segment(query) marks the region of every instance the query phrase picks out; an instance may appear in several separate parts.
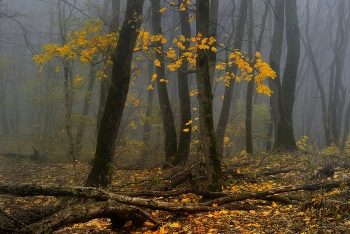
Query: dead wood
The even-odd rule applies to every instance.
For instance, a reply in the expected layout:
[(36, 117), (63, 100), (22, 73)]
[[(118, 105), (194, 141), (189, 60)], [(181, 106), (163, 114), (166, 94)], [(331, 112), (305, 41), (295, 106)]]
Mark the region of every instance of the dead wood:
[[(21, 227), (24, 231), (26, 233), (35, 233), (34, 230), (33, 230), (20, 220), (11, 215), (8, 214), (0, 208), (0, 215), (1, 213), (4, 217), (5, 218), (1, 220), (1, 225), (0, 229), (1, 233), (12, 233), (16, 231), (15, 227), (17, 226)], [(11, 226), (11, 227), (8, 226), (12, 225)], [(8, 221), (10, 222), (7, 222)]]
[[(0, 194), (11, 194), (19, 196), (34, 196), (39, 195), (60, 197), (64, 196), (83, 197), (97, 200), (102, 201), (112, 200), (123, 204), (158, 210), (168, 211), (173, 212), (189, 212), (187, 213), (206, 212), (215, 210), (219, 210), (226, 207), (221, 206), (213, 207), (210, 205), (204, 205), (204, 203), (200, 203), (195, 205), (187, 203), (180, 204), (175, 202), (170, 202), (156, 201), (152, 199), (148, 199), (137, 197), (133, 197), (117, 194), (112, 193), (98, 188), (90, 187), (74, 187), (72, 186), (62, 187), (39, 185), (0, 185)], [(241, 206), (245, 210), (247, 206)], [(237, 204), (237, 209), (241, 208)]]
[(341, 181), (336, 181), (324, 183), (310, 184), (303, 184), (291, 186), (283, 186), (258, 192), (244, 192), (239, 194), (226, 196), (224, 197), (218, 198), (201, 204), (204, 205), (210, 205), (215, 204), (220, 205), (238, 201), (242, 201), (248, 199), (264, 199), (265, 197), (277, 194), (290, 192), (294, 191), (305, 190), (312, 191), (321, 189), (331, 189), (339, 187), (344, 183), (348, 184), (350, 183), (350, 179), (345, 180)]
[(17, 226), (26, 227), (26, 225), (28, 225), (41, 220), (49, 216), (54, 214), (62, 209), (62, 206), (58, 205), (59, 206), (48, 205), (50, 206), (43, 206), (31, 207), (31, 208), (20, 211), (14, 212), (14, 213), (10, 215), (5, 213), (5, 212), (0, 209), (0, 213), (1, 213), (5, 216), (3, 217), (0, 216), (0, 228), (3, 229), (10, 229), (14, 227), (19, 227)]
[(175, 190), (167, 191), (151, 191), (147, 190), (131, 192), (115, 192), (113, 193), (117, 194), (134, 197), (172, 197), (190, 193), (207, 198), (216, 198), (223, 197), (228, 195), (227, 193), (219, 192), (211, 192), (204, 190), (199, 189), (192, 187), (188, 187), (190, 188), (184, 188)]
[(112, 229), (117, 230), (122, 228), (127, 220), (131, 220), (137, 223), (142, 224), (145, 220), (149, 219), (157, 225), (161, 224), (159, 221), (139, 208), (137, 207), (124, 205), (113, 201), (108, 201), (106, 202), (92, 202), (84, 204), (79, 204), (70, 206), (47, 218), (39, 222), (33, 224), (29, 226), (31, 229), (36, 231), (36, 233), (42, 233), (46, 231), (53, 231), (69, 223), (77, 223), (87, 221), (92, 219), (97, 218), (109, 217), (112, 222)]
[[(174, 212), (186, 212), (190, 213), (203, 212), (225, 209), (231, 209), (252, 210), (258, 207), (250, 205), (230, 204), (234, 202), (250, 199), (279, 200), (281, 202), (287, 202), (278, 199), (272, 195), (301, 190), (310, 190), (329, 189), (339, 187), (344, 183), (349, 184), (350, 179), (342, 181), (334, 181), (326, 183), (308, 184), (303, 184), (292, 186), (284, 186), (257, 192), (245, 192), (237, 194), (215, 193), (211, 193), (191, 188), (174, 191), (144, 191), (132, 193), (117, 194), (97, 188), (89, 187), (60, 187), (40, 185), (12, 185), (0, 184), (0, 194), (11, 194), (19, 196), (33, 196), (40, 195), (62, 197), (66, 196), (77, 197), (81, 197), (98, 200), (96, 202), (92, 202), (85, 204), (77, 204), (68, 207), (42, 221), (28, 226), (33, 230), (38, 230), (39, 227), (43, 227), (43, 230), (54, 229), (71, 222), (80, 222), (94, 218), (105, 217), (111, 217), (113, 228), (115, 229), (123, 227), (124, 223), (129, 220), (150, 220), (157, 224), (160, 222), (141, 209), (145, 208)], [(136, 197), (134, 196), (144, 196), (171, 195), (176, 196), (185, 193), (191, 193), (200, 194), (206, 196), (216, 197), (215, 199), (197, 204), (168, 202), (158, 200)]]
[[(168, 182), (156, 188), (155, 190), (162, 191), (167, 191), (171, 190), (175, 188), (179, 185), (186, 182), (187, 181), (192, 179), (192, 174), (190, 170), (184, 170), (181, 168), (176, 168), (175, 172), (171, 175), (166, 177), (165, 180), (169, 181)], [(181, 170), (180, 172), (178, 171)]]
[(267, 176), (281, 174), (292, 172), (293, 170), (297, 170), (298, 169), (293, 169), (294, 168), (290, 169), (280, 169), (272, 171), (264, 172), (263, 172), (257, 175), (260, 176)]

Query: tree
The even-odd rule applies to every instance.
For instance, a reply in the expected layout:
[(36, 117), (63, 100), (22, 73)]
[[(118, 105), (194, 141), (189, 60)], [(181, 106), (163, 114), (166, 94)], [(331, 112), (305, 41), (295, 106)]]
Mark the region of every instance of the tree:
[[(156, 65), (157, 87), (159, 102), (162, 118), (164, 134), (166, 161), (169, 162), (173, 161), (177, 155), (177, 140), (176, 131), (172, 109), (169, 98), (166, 85), (167, 81), (165, 78), (165, 70), (163, 50), (163, 46), (162, 41), (158, 40), (153, 42), (155, 47), (155, 58), (158, 63)], [(152, 30), (154, 35), (158, 35), (162, 37), (161, 19), (160, 4), (160, 0), (152, 0)]]
[(331, 143), (331, 139), (330, 122), (328, 117), (327, 109), (326, 96), (325, 91), (322, 84), (320, 71), (318, 66), (312, 46), (312, 42), (309, 35), (310, 13), (309, 0), (307, 0), (306, 3), (306, 18), (305, 37), (305, 41), (303, 37), (301, 37), (301, 38), (304, 45), (307, 53), (311, 61), (316, 82), (316, 84), (320, 94), (322, 113), (322, 119), (324, 124), (325, 136), (325, 142), (328, 147)]
[[(189, 92), (187, 71), (188, 69), (188, 61), (184, 60), (181, 66), (178, 70), (178, 88), (180, 108), (180, 124), (179, 139), (177, 151), (177, 156), (175, 159), (175, 164), (179, 163), (184, 162), (188, 159), (190, 149), (191, 135), (191, 123), (188, 121), (191, 120), (191, 105)], [(188, 10), (186, 7), (184, 11), (179, 11), (179, 15), (181, 22), (181, 34), (186, 38), (191, 38), (191, 27), (189, 21)], [(190, 42), (186, 40), (183, 44), (186, 48), (190, 48)], [(183, 52), (180, 48), (179, 53), (179, 57), (183, 56)], [(183, 1), (178, 0), (179, 6)], [(182, 131), (187, 128), (190, 131)]]
[(279, 110), (281, 117), (281, 119), (278, 125), (277, 134), (276, 147), (282, 146), (286, 146), (292, 148), (296, 148), (296, 144), (294, 134), (293, 121), (292, 117), (295, 95), (295, 90), (298, 67), (299, 63), (300, 51), (300, 35), (298, 19), (297, 14), (297, 7), (296, 0), (288, 0), (285, 5), (286, 23), (287, 54), (286, 64), (283, 76), (283, 82), (281, 88), (281, 96), (278, 97), (283, 99), (279, 104)]
[[(223, 143), (226, 129), (229, 117), (230, 111), (233, 92), (233, 86), (234, 82), (230, 81), (228, 85), (225, 86), (225, 92), (222, 106), (218, 123), (216, 131), (216, 136), (219, 149), (221, 155), (222, 155)], [(246, 22), (247, 17), (248, 1), (244, 0), (241, 3), (239, 13), (239, 19), (238, 19), (234, 42), (233, 51), (240, 51), (242, 47), (244, 34), (244, 30)], [(237, 64), (233, 64), (231, 72), (232, 74), (236, 74), (238, 70)]]
[(273, 117), (274, 129), (274, 146), (276, 146), (277, 132), (279, 124), (281, 117), (279, 109), (279, 103), (282, 100), (281, 95), (281, 83), (280, 66), (280, 62), (282, 53), (282, 49), (284, 29), (284, 16), (285, 0), (275, 0), (275, 7), (274, 26), (272, 42), (270, 53), (269, 63), (271, 67), (276, 73), (276, 79), (272, 80), (269, 80), (269, 86), (273, 93), (270, 99), (270, 103)]
[[(214, 130), (213, 121), (212, 101), (213, 97), (210, 80), (208, 50), (202, 49), (199, 48), (197, 52), (196, 69), (197, 84), (198, 92), (199, 112), (200, 138), (207, 169), (207, 179), (210, 191), (222, 191), (222, 172), (220, 154), (218, 149)], [(196, 21), (197, 35), (202, 35), (203, 38), (209, 38), (209, 0), (199, 0), (197, 3), (197, 19)]]
[(115, 150), (115, 144), (129, 88), (130, 80), (132, 57), (138, 34), (138, 31), (141, 25), (141, 18), (143, 6), (143, 0), (131, 0), (127, 2), (125, 17), (120, 33), (115, 53), (112, 58), (113, 66), (112, 70), (111, 83), (108, 93), (105, 108), (97, 138), (96, 152), (95, 155), (92, 168), (86, 182), (86, 186), (99, 186), (106, 187), (110, 184), (113, 170), (112, 164)]
[[(246, 104), (246, 121), (245, 119), (246, 127), (245, 125), (246, 131), (246, 152), (252, 155), (253, 151), (253, 135), (252, 124), (253, 116), (252, 118), (253, 106), (253, 102), (254, 80), (254, 73), (252, 78), (249, 82), (247, 87)], [(254, 20), (253, 1), (249, 0), (248, 3), (249, 4), (248, 9), (248, 14), (249, 18), (248, 25), (249, 29), (248, 30), (248, 55), (253, 61), (253, 36)], [(268, 11), (268, 6), (266, 5), (264, 14), (263, 14), (261, 22), (262, 22), (261, 28), (259, 34), (258, 40), (256, 46), (256, 51), (260, 51), (261, 46), (264, 33), (265, 29), (266, 19)]]

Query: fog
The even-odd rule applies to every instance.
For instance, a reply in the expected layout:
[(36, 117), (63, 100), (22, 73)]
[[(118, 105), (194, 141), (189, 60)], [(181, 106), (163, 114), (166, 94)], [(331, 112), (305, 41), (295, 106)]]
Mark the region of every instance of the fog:
[[(49, 44), (55, 44), (60, 47), (67, 43), (61, 38), (82, 31), (89, 20), (99, 20), (103, 24), (100, 33), (105, 35), (110, 32), (112, 23), (122, 24), (127, 1), (120, 1), (120, 9), (117, 13), (118, 19), (114, 19), (110, 1), (87, 0), (61, 1), (47, 0), (2, 0), (0, 4), (1, 23), (0, 38), (0, 110), (1, 116), (0, 137), (1, 153), (8, 153), (29, 155), (33, 153), (33, 148), (53, 161), (67, 161), (76, 160), (88, 162), (94, 157), (101, 92), (101, 84), (104, 79), (100, 72), (106, 71), (106, 57), (102, 52), (98, 52), (91, 62), (82, 62), (79, 53), (77, 58), (69, 60), (69, 79), (65, 92), (63, 56), (54, 56), (41, 65), (34, 62), (33, 55), (44, 53), (43, 46)], [(326, 145), (324, 120), (319, 86), (323, 88), (327, 111), (334, 106), (334, 129), (338, 145), (347, 148), (348, 124), (350, 105), (349, 99), (350, 73), (348, 45), (350, 24), (349, 5), (345, 2), (344, 16), (341, 20), (338, 6), (341, 1), (316, 0), (318, 1), (298, 1), (298, 13), (301, 38), (301, 51), (298, 70), (293, 115), (294, 134), (297, 142), (304, 136), (308, 136), (308, 145), (314, 145), (314, 150), (324, 149)], [(131, 85), (117, 141), (116, 161), (123, 165), (135, 164), (146, 157), (151, 164), (164, 160), (163, 132), (159, 105), (156, 91), (152, 103), (153, 108), (151, 116), (146, 116), (146, 110), (149, 103), (149, 82), (154, 71), (153, 62), (147, 50), (138, 50), (134, 55)], [(247, 81), (235, 82), (231, 110), (226, 135), (232, 144), (225, 146), (225, 156), (230, 157), (245, 149), (245, 108)], [(219, 11), (217, 21), (217, 63), (225, 61), (232, 48), (238, 20), (240, 1), (219, 1)], [(262, 23), (262, 17), (266, 6), (268, 11), (260, 52), (262, 59), (268, 63), (276, 14), (272, 1), (254, 1), (254, 16), (253, 29), (246, 24), (242, 48), (243, 53), (247, 52), (249, 42), (247, 38), (249, 30), (253, 32), (253, 45), (256, 46)], [(269, 127), (273, 121), (271, 116), (269, 97), (254, 91), (253, 102), (253, 143), (255, 152), (269, 150), (267, 142), (272, 141), (269, 135)], [(160, 2), (167, 9), (162, 15), (162, 28), (167, 41), (164, 45), (165, 50), (175, 46), (172, 41), (180, 35), (180, 21), (177, 9), (165, 1)], [(177, 132), (182, 131), (179, 126), (180, 118), (179, 101), (177, 87), (177, 71), (171, 71), (167, 69), (165, 78), (169, 81), (167, 87), (173, 110)], [(214, 96), (213, 103), (214, 123), (216, 127), (220, 114), (225, 87), (225, 81), (216, 82), (216, 78), (223, 76), (223, 71), (216, 70), (212, 87)], [(84, 126), (81, 152), (73, 157), (69, 156), (70, 141), (76, 141), (82, 121)], [(144, 127), (145, 121), (149, 121), (151, 128), (149, 145), (151, 157), (143, 154)], [(151, 32), (150, 10), (151, 4), (145, 0), (142, 28)], [(285, 34), (284, 36), (280, 74), (283, 74), (287, 53)], [(190, 90), (196, 90), (195, 74), (192, 67), (188, 75)], [(197, 96), (191, 96), (191, 107), (198, 107)], [(199, 139), (199, 129), (192, 133), (193, 140)], [(84, 103), (89, 103), (88, 112), (84, 114)], [(339, 99), (334, 102), (333, 92), (338, 92)], [(192, 36), (195, 36), (195, 24), (191, 23)], [(196, 111), (192, 111), (192, 120), (199, 116)], [(88, 89), (90, 77), (93, 83), (92, 90)], [(66, 101), (70, 104), (68, 112), (65, 105)], [(338, 80), (338, 89), (333, 89)], [(317, 85), (316, 75), (320, 79)], [(67, 123), (67, 112), (70, 116)]]

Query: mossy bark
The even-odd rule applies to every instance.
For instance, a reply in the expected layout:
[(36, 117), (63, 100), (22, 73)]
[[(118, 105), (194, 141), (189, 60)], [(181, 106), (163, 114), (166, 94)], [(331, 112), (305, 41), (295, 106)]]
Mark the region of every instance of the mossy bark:
[[(213, 123), (213, 118), (212, 101), (213, 97), (210, 80), (209, 67), (209, 57), (208, 50), (198, 49), (197, 53), (198, 55), (196, 63), (197, 71), (196, 69), (197, 81), (197, 88), (199, 92), (198, 96), (199, 108), (199, 117), (201, 142), (207, 167), (207, 174), (208, 186), (211, 191), (222, 191), (222, 172), (220, 156), (216, 140)], [(196, 23), (197, 33), (201, 34), (204, 39), (209, 37), (209, 0), (199, 0), (197, 3), (197, 19)]]

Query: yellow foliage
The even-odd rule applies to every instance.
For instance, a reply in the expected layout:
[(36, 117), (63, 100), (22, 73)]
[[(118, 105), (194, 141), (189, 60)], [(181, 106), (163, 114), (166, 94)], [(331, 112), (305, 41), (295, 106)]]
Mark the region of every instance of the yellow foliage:
[(162, 8), (158, 11), (161, 13), (162, 13), (166, 10), (165, 6), (164, 8)]
[(75, 86), (79, 83), (83, 82), (83, 79), (78, 75), (77, 75), (74, 80), (73, 85)]
[(154, 62), (155, 66), (161, 67), (159, 66), (161, 66), (161, 62), (157, 59), (156, 58)]

